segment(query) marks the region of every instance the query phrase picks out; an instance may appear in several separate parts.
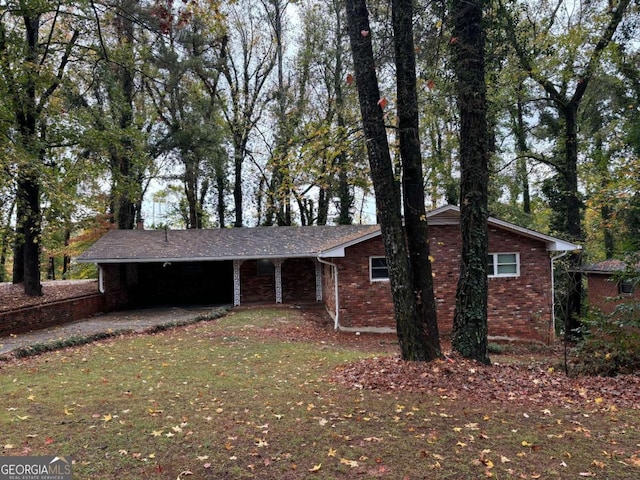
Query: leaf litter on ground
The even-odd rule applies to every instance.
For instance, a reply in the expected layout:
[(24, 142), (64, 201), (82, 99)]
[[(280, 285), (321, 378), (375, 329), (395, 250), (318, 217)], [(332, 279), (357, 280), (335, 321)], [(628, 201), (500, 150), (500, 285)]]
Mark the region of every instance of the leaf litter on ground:
[(571, 377), (551, 366), (502, 364), (498, 363), (489, 366), (451, 354), (443, 359), (427, 363), (402, 361), (399, 356), (382, 356), (363, 359), (337, 368), (334, 377), (336, 382), (358, 389), (366, 389), (392, 392), (396, 391), (429, 392), (452, 398), (472, 398), (479, 403), (522, 402), (543, 406), (564, 406), (571, 404), (591, 406), (598, 409), (610, 407), (640, 409), (640, 376), (636, 374), (613, 377)]

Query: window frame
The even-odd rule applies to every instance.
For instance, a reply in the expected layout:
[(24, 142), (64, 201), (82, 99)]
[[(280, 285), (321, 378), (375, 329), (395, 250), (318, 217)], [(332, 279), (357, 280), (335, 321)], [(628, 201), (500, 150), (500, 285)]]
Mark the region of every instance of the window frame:
[(625, 279), (621, 279), (618, 283), (618, 293), (621, 295), (633, 295), (635, 290), (635, 286), (634, 284), (631, 280)]
[[(369, 264), (370, 282), (380, 282), (389, 281), (389, 273), (388, 269), (386, 256), (369, 256)], [(374, 270), (382, 271), (386, 271), (386, 277), (374, 277)], [(384, 267), (378, 266), (373, 266), (374, 260), (380, 260), (380, 259), (384, 260)]]
[[(520, 272), (520, 256), (519, 252), (492, 252), (487, 254), (487, 262), (491, 257), (492, 261), (491, 267), (493, 271), (492, 275), (489, 272), (489, 262), (487, 268), (487, 278), (513, 278), (520, 277), (521, 273)], [(506, 265), (514, 265), (514, 263), (499, 263), (498, 259), (500, 255), (515, 255), (515, 272), (499, 273), (499, 267)]]

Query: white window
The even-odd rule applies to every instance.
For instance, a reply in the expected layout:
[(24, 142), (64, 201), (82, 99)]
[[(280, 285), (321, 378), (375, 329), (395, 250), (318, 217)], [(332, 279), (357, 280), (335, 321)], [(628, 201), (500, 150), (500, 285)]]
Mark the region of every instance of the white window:
[(388, 271), (386, 257), (370, 257), (370, 281), (385, 281), (389, 279), (389, 273)]
[(520, 275), (520, 261), (518, 253), (492, 253), (487, 256), (487, 273), (489, 277), (516, 277)]

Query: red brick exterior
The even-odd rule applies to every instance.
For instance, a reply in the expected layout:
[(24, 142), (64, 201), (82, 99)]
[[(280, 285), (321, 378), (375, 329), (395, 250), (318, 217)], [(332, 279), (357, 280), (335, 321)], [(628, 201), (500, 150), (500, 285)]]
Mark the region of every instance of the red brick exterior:
[[(543, 342), (547, 343), (553, 340), (551, 284), (551, 262), (544, 243), (496, 228), (491, 228), (489, 234), (489, 253), (520, 253), (520, 277), (489, 278), (488, 319), (489, 336)], [(382, 240), (378, 237), (349, 247), (345, 257), (332, 259), (338, 268), (339, 288), (339, 325), (346, 327), (394, 327), (394, 317), (389, 282), (370, 281), (369, 256), (384, 256)], [(459, 229), (457, 225), (436, 225), (429, 227), (430, 247), (433, 259), (434, 285), (440, 333), (446, 335), (451, 332), (455, 304), (460, 246)], [(324, 289), (326, 302), (329, 312), (334, 312), (333, 289), (325, 274)]]
[(17, 334), (54, 326), (82, 319), (107, 311), (107, 296), (103, 294), (94, 294), (68, 300), (44, 304), (34, 307), (27, 307), (7, 312), (0, 312), (0, 336), (5, 336), (11, 334)]
[[(283, 260), (281, 267), (282, 289), (282, 296), (283, 302), (288, 303), (298, 302), (303, 303), (312, 302), (316, 300), (315, 287), (315, 266), (314, 261), (308, 258), (292, 258)], [(276, 299), (275, 275), (258, 275), (257, 260), (248, 260), (243, 262), (240, 267), (240, 294), (241, 304), (267, 301), (275, 303)]]
[[(552, 309), (551, 274), (551, 260), (543, 242), (526, 237), (495, 227), (489, 227), (489, 253), (519, 253), (521, 274), (517, 277), (489, 278), (488, 323), (489, 336), (549, 343), (553, 340), (554, 332)], [(325, 259), (337, 268), (339, 320), (341, 327), (362, 328), (393, 328), (395, 324), (389, 282), (370, 280), (369, 257), (384, 256), (383, 242), (379, 236), (346, 248), (346, 257)], [(433, 260), (434, 286), (441, 334), (446, 335), (451, 332), (458, 276), (459, 254), (461, 247), (458, 225), (430, 225), (429, 240)], [(316, 301), (316, 262), (310, 258), (290, 258), (283, 261), (281, 269), (282, 279), (282, 299), (284, 303), (307, 303)], [(275, 275), (258, 275), (257, 260), (245, 260), (240, 265), (240, 304), (276, 302)], [(127, 301), (127, 289), (137, 284), (136, 265), (104, 265), (103, 269), (106, 291), (111, 294), (115, 304), (121, 305)], [(322, 300), (329, 312), (335, 314), (335, 297), (336, 285), (332, 267), (322, 263)]]
[(640, 302), (640, 288), (636, 288), (632, 294), (619, 294), (618, 285), (613, 273), (587, 273), (588, 299), (589, 308), (595, 308), (605, 313), (611, 313), (617, 305), (623, 302), (630, 301)]

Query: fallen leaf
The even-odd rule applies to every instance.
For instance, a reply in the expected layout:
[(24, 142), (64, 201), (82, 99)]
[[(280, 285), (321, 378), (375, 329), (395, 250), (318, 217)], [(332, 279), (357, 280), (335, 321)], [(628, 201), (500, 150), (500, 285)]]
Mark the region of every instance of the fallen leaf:
[(265, 447), (269, 445), (268, 442), (263, 439), (256, 439), (255, 444), (258, 447)]
[(309, 472), (316, 472), (320, 470), (322, 466), (322, 464), (318, 464), (309, 469)]
[(341, 458), (340, 460), (340, 464), (344, 464), (350, 466), (351, 468), (355, 468), (359, 466), (359, 464), (358, 462), (353, 460), (349, 460), (345, 458)]

